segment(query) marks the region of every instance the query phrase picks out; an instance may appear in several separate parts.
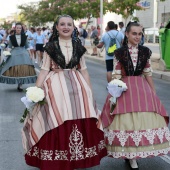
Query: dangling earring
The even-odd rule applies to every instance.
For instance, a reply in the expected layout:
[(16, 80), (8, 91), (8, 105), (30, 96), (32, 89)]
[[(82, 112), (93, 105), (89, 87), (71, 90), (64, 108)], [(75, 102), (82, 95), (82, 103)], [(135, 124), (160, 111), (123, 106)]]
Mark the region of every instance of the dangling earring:
[(59, 33), (57, 29), (56, 32), (57, 38), (59, 35)]

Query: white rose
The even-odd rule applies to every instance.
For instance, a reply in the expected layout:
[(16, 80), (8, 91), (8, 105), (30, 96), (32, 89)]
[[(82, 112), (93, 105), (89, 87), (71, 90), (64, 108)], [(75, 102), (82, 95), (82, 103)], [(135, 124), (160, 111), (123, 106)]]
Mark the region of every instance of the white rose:
[(116, 79), (112, 80), (109, 84), (111, 84), (119, 86), (125, 89), (127, 89), (126, 83), (125, 83), (122, 81), (118, 79)]
[(3, 44), (0, 44), (1, 47), (5, 47), (7, 45)]
[(26, 91), (26, 97), (35, 103), (36, 103), (43, 100), (45, 96), (44, 92), (41, 88), (35, 87), (30, 87), (26, 89), (27, 93)]
[(8, 51), (3, 51), (3, 55), (8, 56), (12, 54)]

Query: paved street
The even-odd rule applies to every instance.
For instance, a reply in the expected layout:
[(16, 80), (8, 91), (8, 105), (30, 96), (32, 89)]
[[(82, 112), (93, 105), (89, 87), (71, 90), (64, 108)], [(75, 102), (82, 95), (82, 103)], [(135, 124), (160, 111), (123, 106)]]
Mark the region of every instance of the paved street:
[[(24, 157), (24, 153), (22, 147), (21, 136), (21, 132), (22, 124), (18, 123), (24, 109), (24, 105), (21, 103), (20, 98), (25, 95), (16, 90), (16, 85), (10, 85), (0, 84), (0, 95), (1, 93), (0, 102), (0, 161), (0, 170), (37, 170), (37, 168), (30, 167), (25, 164)], [(96, 98), (99, 109), (101, 109), (105, 101), (105, 97), (107, 96), (106, 85), (107, 85), (106, 80), (106, 75), (105, 66), (101, 64), (93, 62), (88, 60), (87, 63), (88, 68), (91, 79), (92, 84), (95, 98)], [(170, 170), (170, 156), (166, 156), (161, 159), (160, 157), (152, 158), (142, 159), (138, 161), (140, 170)], [(170, 85), (170, 82), (159, 79), (154, 79), (155, 84), (157, 93), (160, 98), (162, 102), (170, 114), (170, 93), (169, 89)], [(101, 160), (101, 164), (100, 168), (98, 167), (87, 169), (90, 170), (130, 170), (129, 166), (121, 159), (104, 158)], [(29, 87), (25, 84), (24, 88)], [(33, 85), (28, 85), (33, 87)]]

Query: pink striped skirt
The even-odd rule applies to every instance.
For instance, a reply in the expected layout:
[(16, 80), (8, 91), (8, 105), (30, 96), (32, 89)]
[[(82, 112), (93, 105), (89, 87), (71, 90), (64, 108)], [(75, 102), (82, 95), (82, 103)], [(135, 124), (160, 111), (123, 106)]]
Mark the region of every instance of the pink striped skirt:
[(130, 76), (123, 79), (129, 89), (125, 92), (123, 92), (121, 96), (117, 99), (117, 103), (112, 113), (111, 110), (111, 104), (109, 100), (111, 96), (110, 94), (108, 95), (101, 114), (102, 122), (104, 127), (105, 139), (108, 155), (116, 158), (125, 158), (129, 159), (140, 158), (144, 158), (152, 156), (156, 156), (170, 153), (170, 134), (169, 130), (167, 126), (169, 121), (168, 115), (164, 107), (158, 97), (153, 92), (145, 78), (141, 77)]

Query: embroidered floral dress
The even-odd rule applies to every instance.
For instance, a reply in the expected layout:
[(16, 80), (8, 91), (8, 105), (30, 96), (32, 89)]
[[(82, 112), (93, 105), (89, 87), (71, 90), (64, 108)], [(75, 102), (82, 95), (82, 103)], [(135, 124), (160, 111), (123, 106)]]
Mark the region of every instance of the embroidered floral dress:
[(152, 90), (144, 77), (145, 76), (152, 76), (152, 70), (150, 65), (150, 61), (151, 51), (146, 47), (139, 46), (133, 47), (130, 44), (127, 46), (119, 49), (115, 51), (114, 68), (114, 78), (122, 79), (126, 83), (128, 88), (127, 91), (122, 93), (121, 97), (118, 98), (116, 106), (113, 112), (110, 114), (110, 103), (109, 99), (112, 95), (108, 95), (102, 113), (102, 122), (104, 126), (105, 137), (106, 147), (107, 145), (108, 156), (116, 158), (125, 158), (129, 159), (140, 158), (144, 158), (152, 156), (157, 156), (170, 153), (170, 133), (168, 127), (169, 118), (167, 113), (164, 107), (161, 103), (159, 99), (156, 95)]
[[(42, 170), (71, 170), (79, 168), (86, 168), (99, 165), (102, 157), (106, 156), (106, 150), (104, 142), (104, 133), (103, 133), (97, 109), (93, 104), (92, 92), (88, 85), (82, 76), (79, 70), (87, 69), (83, 55), (80, 59), (78, 70), (74, 68), (61, 69), (51, 57), (45, 52), (41, 69), (49, 71), (49, 72), (43, 84), (43, 88), (45, 92), (46, 104), (41, 107), (38, 104), (34, 109), (33, 113), (26, 118), (22, 132), (23, 144), (26, 154), (25, 153), (26, 164), (33, 166), (38, 167)], [(71, 40), (64, 40), (60, 39), (59, 43), (61, 50), (65, 57), (66, 58), (57, 58), (57, 61), (65, 61), (67, 65), (72, 59), (73, 49)]]

